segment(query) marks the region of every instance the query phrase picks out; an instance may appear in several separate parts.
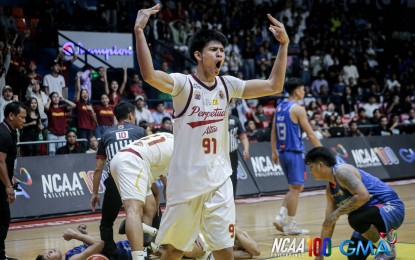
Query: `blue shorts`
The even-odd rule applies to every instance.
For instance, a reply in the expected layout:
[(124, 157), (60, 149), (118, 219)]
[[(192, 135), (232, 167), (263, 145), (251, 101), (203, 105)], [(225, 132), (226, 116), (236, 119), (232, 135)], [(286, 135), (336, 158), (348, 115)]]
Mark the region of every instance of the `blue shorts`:
[(378, 207), (383, 220), (384, 220), (386, 230), (388, 233), (391, 229), (395, 229), (395, 230), (399, 228), (403, 222), (405, 214), (405, 208), (403, 202), (399, 200), (395, 200), (397, 201), (390, 201), (384, 204), (378, 205), (373, 205), (377, 207)]
[(280, 164), (288, 181), (289, 184), (296, 185), (300, 185), (304, 184), (306, 177), (306, 167), (304, 162), (303, 153), (299, 153), (284, 151), (286, 152), (281, 152), (279, 155), (280, 160)]

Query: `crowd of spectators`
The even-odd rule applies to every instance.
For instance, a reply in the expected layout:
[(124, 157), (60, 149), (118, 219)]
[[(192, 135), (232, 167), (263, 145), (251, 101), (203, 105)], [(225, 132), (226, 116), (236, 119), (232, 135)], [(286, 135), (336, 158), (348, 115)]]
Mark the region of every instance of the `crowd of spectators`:
[[(201, 28), (221, 30), (228, 38), (229, 43), (225, 50), (226, 58), (222, 73), (236, 76), (242, 79), (261, 78), (269, 74), (272, 62), (278, 50), (278, 45), (269, 36), (266, 13), (271, 13), (284, 23), (291, 38), (287, 77), (297, 77), (303, 80), (306, 92), (304, 102), (312, 127), (319, 138), (354, 136), (410, 134), (415, 132), (415, 65), (413, 32), (410, 15), (415, 10), (406, 8), (393, 1), (389, 7), (377, 6), (372, 2), (339, 5), (334, 1), (274, 1), (270, 0), (242, 1), (167, 1), (161, 1), (162, 9), (151, 21), (146, 31), (151, 47), (161, 43), (171, 46), (171, 51), (187, 60), (187, 42), (194, 32)], [(153, 6), (153, 1), (80, 1), (73, 1), (42, 1), (42, 5), (33, 6), (33, 1), (29, 1), (22, 9), (29, 19), (38, 19), (36, 30), (22, 30), (18, 25), (18, 18), (11, 7), (0, 7), (0, 115), (2, 120), (4, 106), (13, 100), (22, 100), (28, 104), (28, 116), (20, 141), (55, 140), (66, 141), (67, 145), (49, 145), (48, 151), (43, 152), (52, 155), (62, 150), (71, 152), (86, 151), (93, 152), (93, 140), (99, 139), (106, 128), (116, 123), (112, 110), (115, 104), (123, 100), (135, 103), (137, 123), (151, 132), (172, 130), (171, 96), (159, 93), (151, 103), (153, 96), (137, 72), (124, 68), (118, 68), (109, 73), (107, 67), (93, 68), (87, 64), (82, 68), (75, 68), (76, 52), (68, 59), (60, 49), (56, 58), (50, 61), (50, 72), (41, 74), (37, 70), (37, 61), (25, 56), (25, 41), (35, 42), (34, 52), (43, 47), (58, 48), (56, 30), (81, 30), (131, 32), (137, 9)], [(275, 105), (286, 96), (282, 93), (274, 97), (251, 100), (233, 99), (229, 106), (230, 113), (238, 117), (246, 129), (251, 142), (268, 141)], [(179, 71), (191, 73), (194, 69), (190, 63), (183, 67), (172, 67), (174, 56), (167, 53), (161, 57), (153, 56), (160, 69), (169, 72)], [(41, 146), (32, 145), (23, 148), (23, 155), (43, 154)], [(77, 149), (69, 146), (74, 134), (78, 138), (87, 139), (88, 143), (81, 143)], [(74, 80), (69, 77), (71, 68), (78, 71)], [(76, 90), (74, 97), (69, 97), (67, 88)], [(399, 23), (394, 19), (400, 14)], [(374, 12), (366, 12), (370, 8)]]

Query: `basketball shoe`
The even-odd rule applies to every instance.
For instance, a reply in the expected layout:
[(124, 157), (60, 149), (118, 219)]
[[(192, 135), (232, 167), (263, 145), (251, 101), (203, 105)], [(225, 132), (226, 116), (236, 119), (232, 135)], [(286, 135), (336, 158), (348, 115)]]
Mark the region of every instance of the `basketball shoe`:
[(288, 222), (287, 217), (287, 215), (285, 214), (278, 213), (276, 217), (273, 222), (273, 224), (276, 228), (278, 230), (282, 232), (284, 232), (284, 226), (286, 226)]
[(297, 225), (295, 221), (294, 220), (291, 224), (287, 224), (284, 226), (283, 227), (283, 231), (284, 235), (307, 235), (311, 232), (310, 231), (306, 229), (302, 229)]

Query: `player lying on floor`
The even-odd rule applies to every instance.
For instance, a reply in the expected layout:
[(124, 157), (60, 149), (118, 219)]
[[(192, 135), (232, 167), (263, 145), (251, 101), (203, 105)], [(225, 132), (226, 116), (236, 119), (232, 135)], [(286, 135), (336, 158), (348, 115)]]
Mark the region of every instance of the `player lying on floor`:
[[(104, 246), (104, 241), (88, 235), (87, 228), (86, 224), (80, 224), (77, 228), (78, 232), (71, 229), (68, 229), (63, 232), (63, 238), (68, 241), (75, 239), (80, 241), (84, 244), (73, 248), (69, 250), (63, 254), (58, 248), (50, 249), (46, 250), (43, 254), (38, 256), (35, 260), (84, 260), (93, 255), (100, 253)], [(116, 242), (118, 253), (117, 260), (132, 260), (131, 249), (130, 244), (128, 240), (124, 240)], [(156, 229), (147, 226), (142, 228), (146, 234), (154, 235)], [(157, 251), (158, 248), (150, 240), (148, 244), (149, 244), (154, 251)]]

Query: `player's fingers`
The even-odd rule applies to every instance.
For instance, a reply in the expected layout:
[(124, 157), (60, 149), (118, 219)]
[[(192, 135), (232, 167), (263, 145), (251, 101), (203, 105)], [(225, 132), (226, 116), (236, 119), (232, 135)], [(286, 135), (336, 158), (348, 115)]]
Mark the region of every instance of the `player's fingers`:
[(273, 24), (278, 26), (281, 27), (284, 25), (275, 18), (269, 14), (267, 14), (267, 16), (269, 19)]

